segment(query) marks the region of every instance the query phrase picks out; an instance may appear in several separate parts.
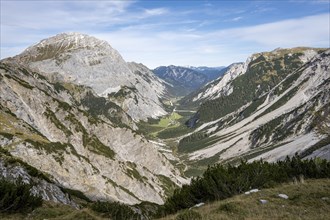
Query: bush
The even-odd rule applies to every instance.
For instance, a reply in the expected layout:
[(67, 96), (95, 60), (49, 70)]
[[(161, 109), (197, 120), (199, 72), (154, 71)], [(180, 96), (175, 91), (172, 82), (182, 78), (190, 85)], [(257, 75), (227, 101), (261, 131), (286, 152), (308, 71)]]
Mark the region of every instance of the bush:
[(0, 180), (0, 212), (8, 213), (25, 212), (30, 211), (37, 207), (42, 205), (42, 198), (39, 196), (32, 195), (31, 192), (32, 185), (23, 183), (20, 179), (14, 183), (7, 180), (1, 179)]
[(141, 219), (141, 217), (138, 213), (134, 212), (132, 208), (126, 205), (116, 202), (110, 203), (112, 202), (105, 202), (97, 201), (91, 205), (91, 209), (97, 212), (102, 213), (104, 217), (110, 218), (114, 220), (136, 220)]
[(62, 192), (67, 193), (71, 196), (73, 196), (86, 201), (89, 202), (91, 202), (91, 200), (82, 192), (78, 190), (71, 189), (62, 187), (60, 187), (62, 191)]
[(235, 195), (240, 194), (253, 188), (264, 188), (271, 187), (277, 184), (291, 181), (295, 178), (302, 176), (306, 178), (330, 178), (330, 162), (323, 160), (301, 160), (297, 155), (292, 158), (287, 157), (285, 161), (279, 161), (275, 163), (269, 163), (261, 160), (250, 163), (243, 161), (237, 166), (216, 164), (218, 165), (209, 166), (202, 177), (193, 178), (190, 185), (185, 185), (180, 188), (175, 190), (173, 195), (166, 200), (161, 214), (169, 214), (174, 213), (179, 210), (186, 209), (191, 207), (198, 203), (225, 199)]
[(244, 213), (243, 209), (240, 208), (240, 204), (238, 203), (231, 202), (223, 204), (222, 204), (218, 207), (217, 212), (222, 213), (220, 212), (224, 212), (228, 214), (244, 214)]
[(202, 217), (198, 212), (191, 210), (186, 210), (184, 211), (178, 215), (177, 214), (176, 220), (201, 220), (202, 218)]

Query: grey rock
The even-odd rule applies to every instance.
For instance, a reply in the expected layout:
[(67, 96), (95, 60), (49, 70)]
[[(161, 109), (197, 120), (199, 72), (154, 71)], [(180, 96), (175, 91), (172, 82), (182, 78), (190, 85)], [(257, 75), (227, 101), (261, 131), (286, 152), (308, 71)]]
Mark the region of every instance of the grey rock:
[(268, 203), (268, 200), (261, 199), (259, 200), (261, 204), (265, 204)]
[(278, 197), (285, 199), (288, 199), (290, 197), (288, 195), (284, 194), (278, 194)]
[(258, 192), (260, 190), (256, 189), (252, 189), (248, 191), (243, 194), (248, 195), (249, 195), (249, 194)]
[(4, 178), (12, 181), (16, 181), (20, 178), (24, 183), (33, 184), (32, 190), (31, 192), (32, 194), (41, 196), (43, 200), (57, 202), (55, 203), (60, 203), (72, 206), (78, 208), (79, 206), (75, 202), (71, 200), (66, 193), (62, 192), (62, 190), (56, 185), (39, 178), (31, 176), (26, 169), (18, 164), (12, 164), (4, 162), (4, 160), (0, 158), (0, 176)]
[[(188, 182), (159, 150), (157, 146), (127, 127), (122, 127), (101, 117), (92, 117), (79, 102), (79, 96), (87, 91), (85, 86), (68, 90), (60, 90), (55, 88), (55, 84), (45, 79), (36, 71), (32, 71), (27, 67), (18, 63), (16, 59), (9, 59), (1, 62), (0, 77), (0, 115), (2, 119), (1, 132), (14, 135), (11, 140), (0, 134), (0, 145), (8, 150), (11, 154), (41, 171), (51, 176), (58, 185), (67, 188), (81, 191), (92, 200), (107, 200), (133, 204), (146, 201), (162, 204), (165, 198), (166, 183), (162, 182), (160, 175), (164, 177), (178, 185)], [(64, 84), (60, 83), (56, 87), (65, 86), (73, 87), (74, 84)], [(47, 186), (40, 186), (39, 190), (48, 190)]]

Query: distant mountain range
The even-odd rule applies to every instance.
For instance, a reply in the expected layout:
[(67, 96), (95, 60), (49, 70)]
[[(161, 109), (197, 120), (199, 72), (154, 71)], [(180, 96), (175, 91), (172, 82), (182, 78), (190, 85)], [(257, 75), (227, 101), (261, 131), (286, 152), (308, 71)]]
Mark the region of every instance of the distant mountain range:
[(173, 65), (169, 66), (160, 66), (152, 71), (160, 78), (164, 80), (168, 83), (168, 89), (170, 93), (174, 96), (183, 96), (187, 95), (192, 92), (204, 85), (208, 82), (213, 80), (223, 75), (225, 71), (225, 67), (213, 67), (215, 68), (209, 67), (188, 67), (176, 66)]
[(196, 67), (192, 66), (187, 66), (187, 68), (194, 70), (207, 76), (208, 77), (208, 81), (211, 81), (221, 76), (225, 73), (226, 66), (213, 67), (201, 66)]

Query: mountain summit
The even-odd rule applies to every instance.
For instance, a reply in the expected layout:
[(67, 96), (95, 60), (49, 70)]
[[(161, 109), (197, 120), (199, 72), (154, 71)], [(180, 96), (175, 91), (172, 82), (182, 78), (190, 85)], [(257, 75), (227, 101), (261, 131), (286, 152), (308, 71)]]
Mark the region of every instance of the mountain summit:
[[(56, 59), (60, 62), (63, 54), (79, 50), (88, 50), (98, 52), (102, 51), (109, 55), (116, 61), (121, 61), (122, 59), (119, 53), (110, 46), (106, 41), (100, 40), (94, 37), (84, 34), (72, 32), (73, 33), (62, 33), (52, 37), (42, 40), (38, 43), (27, 48), (23, 53), (18, 56), (22, 61), (27, 62), (34, 62), (41, 61), (49, 59)], [(95, 53), (96, 56), (99, 53)]]

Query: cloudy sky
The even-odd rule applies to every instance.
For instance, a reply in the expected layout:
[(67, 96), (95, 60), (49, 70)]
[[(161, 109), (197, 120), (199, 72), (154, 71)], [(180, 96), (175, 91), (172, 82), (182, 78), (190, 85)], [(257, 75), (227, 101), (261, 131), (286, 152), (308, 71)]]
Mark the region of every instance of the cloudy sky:
[(300, 46), (321, 47), (330, 47), (330, 0), (275, 0), (271, 1), (235, 0), (230, 1), (218, 0), (196, 0), (192, 1), (188, 0), (146, 0), (126, 1), (122, 0), (80, 1), (42, 0), (29, 1), (1, 0), (1, 59), (10, 56), (16, 55), (29, 46), (36, 43), (45, 38), (64, 32), (79, 32), (91, 35), (107, 41), (122, 54), (123, 58), (127, 61), (141, 62), (151, 68), (163, 65), (222, 66), (239, 61), (244, 61), (252, 53), (272, 50), (279, 47), (283, 48)]

